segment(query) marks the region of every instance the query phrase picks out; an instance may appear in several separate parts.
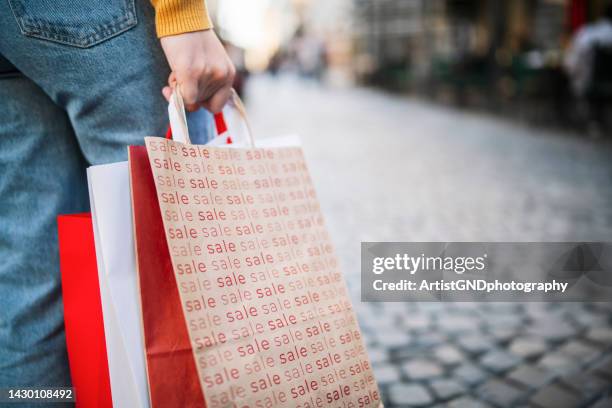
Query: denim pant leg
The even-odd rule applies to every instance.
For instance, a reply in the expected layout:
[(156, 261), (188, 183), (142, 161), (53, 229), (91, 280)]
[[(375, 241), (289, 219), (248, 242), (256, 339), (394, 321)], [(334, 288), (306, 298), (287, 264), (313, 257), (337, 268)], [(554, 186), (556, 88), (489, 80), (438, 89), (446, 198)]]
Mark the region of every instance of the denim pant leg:
[(66, 114), (59, 108), (30, 80), (22, 76), (0, 80), (0, 225), (0, 386), (70, 385), (64, 339), (61, 297), (56, 240), (55, 216), (59, 213), (83, 212), (88, 207), (83, 170), (84, 162)]
[[(82, 19), (80, 14), (67, 11), (64, 17), (60, 10), (89, 9), (86, 24), (116, 12), (133, 1), (66, 0), (62, 2), (42, 2), (12, 1), (20, 7), (15, 14), (6, 1), (0, 1), (0, 51), (25, 77), (0, 80), (0, 228), (0, 387), (8, 385), (61, 385), (68, 381), (63, 332), (63, 319), (57, 255), (57, 237), (55, 217), (59, 214), (86, 210), (88, 202), (85, 175), (86, 165), (126, 160), (128, 144), (142, 144), (144, 135), (164, 135), (167, 124), (167, 104), (160, 92), (170, 72), (155, 35), (153, 10), (148, 0), (135, 0), (135, 13), (138, 23), (114, 33), (100, 42), (82, 48), (70, 42), (70, 35), (64, 36), (61, 24), (65, 19), (66, 27), (78, 26), (72, 19)], [(36, 18), (45, 15), (45, 7), (51, 7), (49, 17), (55, 25), (47, 34), (63, 34), (43, 39), (26, 35), (15, 16), (25, 12)], [(205, 132), (210, 130), (210, 116), (199, 122)], [(96, 12), (98, 6), (104, 8), (104, 12)], [(101, 34), (109, 34), (106, 25)]]

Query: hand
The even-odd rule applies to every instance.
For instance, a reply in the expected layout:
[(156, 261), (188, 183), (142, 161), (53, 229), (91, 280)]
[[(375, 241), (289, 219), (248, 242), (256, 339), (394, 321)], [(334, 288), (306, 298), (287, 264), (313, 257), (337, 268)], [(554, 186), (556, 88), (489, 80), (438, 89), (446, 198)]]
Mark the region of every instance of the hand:
[(161, 38), (161, 45), (172, 71), (168, 80), (168, 86), (164, 87), (162, 93), (168, 101), (172, 93), (172, 86), (179, 84), (186, 108), (191, 111), (198, 110), (201, 105), (213, 113), (221, 111), (231, 95), (231, 89), (235, 73), (235, 69), (222, 44), (212, 30), (205, 30), (180, 34)]

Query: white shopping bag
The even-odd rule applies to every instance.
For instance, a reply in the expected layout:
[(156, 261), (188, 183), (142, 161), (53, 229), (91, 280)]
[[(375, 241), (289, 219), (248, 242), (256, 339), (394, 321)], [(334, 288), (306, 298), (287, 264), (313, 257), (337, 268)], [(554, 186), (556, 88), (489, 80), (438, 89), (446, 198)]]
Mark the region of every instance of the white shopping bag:
[(113, 407), (149, 407), (149, 401), (144, 352), (144, 344), (142, 328), (133, 237), (129, 180), (127, 162), (121, 162), (106, 165), (92, 166), (87, 170), (100, 290)]

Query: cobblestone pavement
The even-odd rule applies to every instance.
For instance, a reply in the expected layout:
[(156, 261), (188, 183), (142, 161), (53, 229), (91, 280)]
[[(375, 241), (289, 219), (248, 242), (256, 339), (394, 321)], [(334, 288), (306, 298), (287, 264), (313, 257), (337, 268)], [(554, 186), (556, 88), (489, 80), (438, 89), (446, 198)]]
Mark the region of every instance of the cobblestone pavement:
[(512, 407), (562, 408), (567, 407), (612, 407), (612, 304), (477, 303), (361, 303), (359, 299), (360, 241), (595, 241), (612, 239), (612, 144), (528, 127), (485, 115), (464, 112), (366, 89), (332, 90), (290, 79), (273, 80), (265, 77), (253, 79), (249, 86), (247, 103), (256, 135), (275, 136), (294, 132), (300, 134), (328, 224), (338, 250), (381, 389), (387, 406)]

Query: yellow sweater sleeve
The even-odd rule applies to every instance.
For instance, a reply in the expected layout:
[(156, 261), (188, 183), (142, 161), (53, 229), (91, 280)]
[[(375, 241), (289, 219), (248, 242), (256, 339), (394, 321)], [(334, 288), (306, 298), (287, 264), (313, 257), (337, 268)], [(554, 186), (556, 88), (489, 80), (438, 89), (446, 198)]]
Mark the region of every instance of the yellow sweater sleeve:
[(155, 9), (156, 19), (156, 26), (157, 36), (161, 37), (196, 31), (204, 30), (212, 28), (212, 24), (206, 6), (205, 0), (150, 0)]

